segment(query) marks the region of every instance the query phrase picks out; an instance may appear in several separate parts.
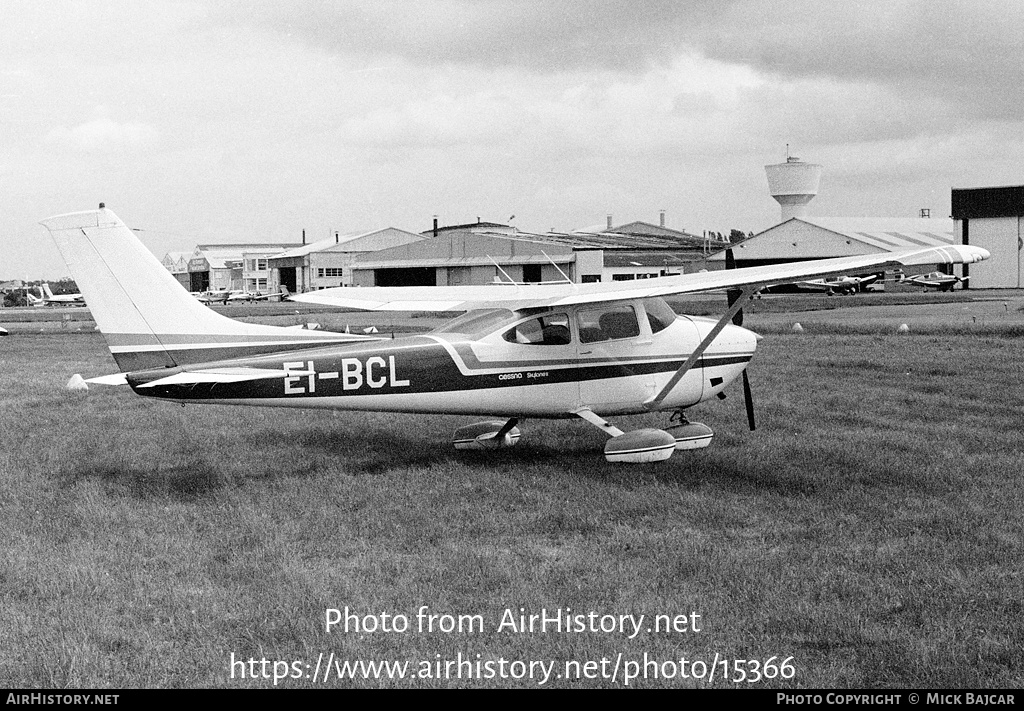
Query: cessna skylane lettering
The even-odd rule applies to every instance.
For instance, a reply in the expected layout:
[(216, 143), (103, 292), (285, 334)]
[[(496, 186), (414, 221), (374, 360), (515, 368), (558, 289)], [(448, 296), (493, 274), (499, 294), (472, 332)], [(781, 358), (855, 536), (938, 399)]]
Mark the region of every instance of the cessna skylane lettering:
[[(580, 418), (609, 435), (604, 454), (610, 461), (639, 462), (665, 460), (676, 450), (708, 446), (714, 434), (708, 426), (686, 420), (685, 409), (717, 396), (742, 373), (750, 427), (754, 417), (745, 371), (760, 337), (739, 325), (743, 308), (763, 287), (914, 265), (977, 262), (990, 256), (978, 247), (955, 246), (674, 276), (636, 282), (578, 284), (339, 288), (292, 296), (295, 301), (368, 310), (466, 312), (431, 333), (392, 339), (242, 323), (218, 314), (196, 301), (110, 210), (102, 209), (53, 217), (44, 221), (86, 298), (121, 373), (87, 380), (92, 383), (128, 385), (138, 394), (177, 402), (475, 415), (495, 418), (458, 428), (452, 439), (457, 449), (495, 449), (514, 445), (522, 435), (517, 425), (522, 418)], [(727, 289), (729, 306), (718, 320), (676, 315), (662, 296)], [(604, 417), (652, 412), (669, 411), (675, 424), (666, 429), (621, 430)]]

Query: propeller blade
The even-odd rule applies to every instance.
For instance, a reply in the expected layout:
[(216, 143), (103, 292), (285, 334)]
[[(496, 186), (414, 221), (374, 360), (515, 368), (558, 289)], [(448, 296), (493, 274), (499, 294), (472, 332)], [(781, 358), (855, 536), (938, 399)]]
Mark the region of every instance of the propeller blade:
[(745, 404), (749, 428), (752, 432), (756, 429), (752, 393), (747, 372), (745, 368), (742, 374)]

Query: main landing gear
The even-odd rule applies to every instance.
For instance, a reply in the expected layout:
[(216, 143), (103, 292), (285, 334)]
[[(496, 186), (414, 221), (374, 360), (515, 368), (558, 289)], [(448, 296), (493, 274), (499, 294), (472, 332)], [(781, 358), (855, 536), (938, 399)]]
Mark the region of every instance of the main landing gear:
[[(606, 459), (611, 462), (640, 463), (662, 461), (670, 458), (675, 450), (691, 450), (709, 446), (713, 437), (713, 431), (705, 424), (688, 421), (681, 409), (674, 412), (670, 421), (674, 423), (665, 430), (650, 428), (624, 432), (585, 407), (572, 413), (599, 428), (609, 436), (604, 451)], [(481, 451), (513, 447), (519, 440), (521, 435), (517, 417), (505, 421), (497, 420), (478, 422), (457, 429), (452, 437), (455, 449)]]
[(607, 433), (610, 437), (604, 448), (605, 458), (611, 462), (641, 463), (667, 460), (677, 450), (702, 448), (709, 445), (713, 436), (713, 431), (703, 423), (690, 423), (681, 410), (677, 410), (671, 418), (678, 423), (664, 430), (650, 428), (624, 432), (602, 418), (589, 409), (581, 409), (573, 413)]

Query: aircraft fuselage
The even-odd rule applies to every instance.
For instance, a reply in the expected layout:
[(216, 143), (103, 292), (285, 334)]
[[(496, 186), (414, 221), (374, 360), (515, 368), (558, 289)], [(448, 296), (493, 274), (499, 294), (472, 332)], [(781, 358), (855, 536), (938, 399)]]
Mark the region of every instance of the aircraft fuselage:
[[(715, 323), (704, 319), (680, 317), (655, 334), (646, 319), (639, 320), (635, 336), (586, 342), (577, 308), (546, 312), (572, 325), (571, 336), (554, 344), (509, 342), (508, 333), (543, 314), (517, 314), (488, 336), (440, 333), (346, 344), (128, 374), (127, 381), (139, 395), (192, 403), (278, 406), (291, 407), (535, 417), (565, 417), (582, 406), (602, 415), (645, 412), (644, 403), (661, 390)], [(747, 366), (756, 346), (756, 336), (745, 329), (728, 325), (657, 409), (688, 407), (716, 395)], [(237, 382), (179, 382), (193, 372), (220, 368), (249, 369), (273, 375)], [(643, 317), (642, 303), (632, 305)], [(182, 374), (166, 383), (156, 382)]]

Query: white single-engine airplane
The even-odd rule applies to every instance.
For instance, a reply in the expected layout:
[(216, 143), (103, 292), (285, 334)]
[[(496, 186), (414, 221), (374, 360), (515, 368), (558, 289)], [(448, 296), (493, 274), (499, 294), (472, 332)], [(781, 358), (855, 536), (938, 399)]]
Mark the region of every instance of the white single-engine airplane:
[(284, 301), (289, 295), (287, 288), (282, 287), (281, 291), (268, 294), (252, 293), (241, 290), (224, 290), (189, 293), (201, 303), (210, 306), (217, 304), (227, 305), (231, 303), (244, 302), (251, 303), (257, 301), (279, 298)]
[[(456, 430), (453, 442), (458, 449), (495, 449), (516, 443), (521, 418), (581, 418), (610, 435), (604, 451), (610, 461), (640, 462), (665, 460), (676, 450), (708, 446), (712, 429), (686, 420), (684, 410), (714, 397), (744, 372), (760, 336), (735, 324), (744, 305), (764, 286), (909, 265), (975, 262), (990, 256), (983, 248), (954, 246), (666, 277), (645, 281), (583, 284), (336, 288), (291, 297), (297, 301), (381, 311), (466, 311), (432, 333), (391, 339), (243, 323), (218, 314), (196, 302), (111, 210), (100, 209), (43, 220), (83, 291), (121, 373), (88, 380), (93, 383), (128, 384), (137, 394), (184, 403), (251, 405), (473, 415), (502, 418), (469, 425)], [(662, 296), (729, 289), (729, 307), (719, 320), (675, 315)], [(667, 429), (620, 430), (604, 417), (644, 413), (671, 410), (679, 423)], [(747, 411), (753, 428), (751, 400), (746, 386)]]
[(934, 271), (926, 274), (921, 274), (909, 277), (902, 275), (899, 283), (916, 285), (943, 291), (951, 291), (958, 284), (968, 281), (969, 277), (960, 277), (939, 271)]
[(842, 276), (833, 278), (810, 280), (796, 282), (795, 286), (800, 289), (811, 291), (822, 291), (830, 295), (837, 293), (847, 295), (861, 291), (875, 282), (880, 278), (879, 273), (866, 276)]

